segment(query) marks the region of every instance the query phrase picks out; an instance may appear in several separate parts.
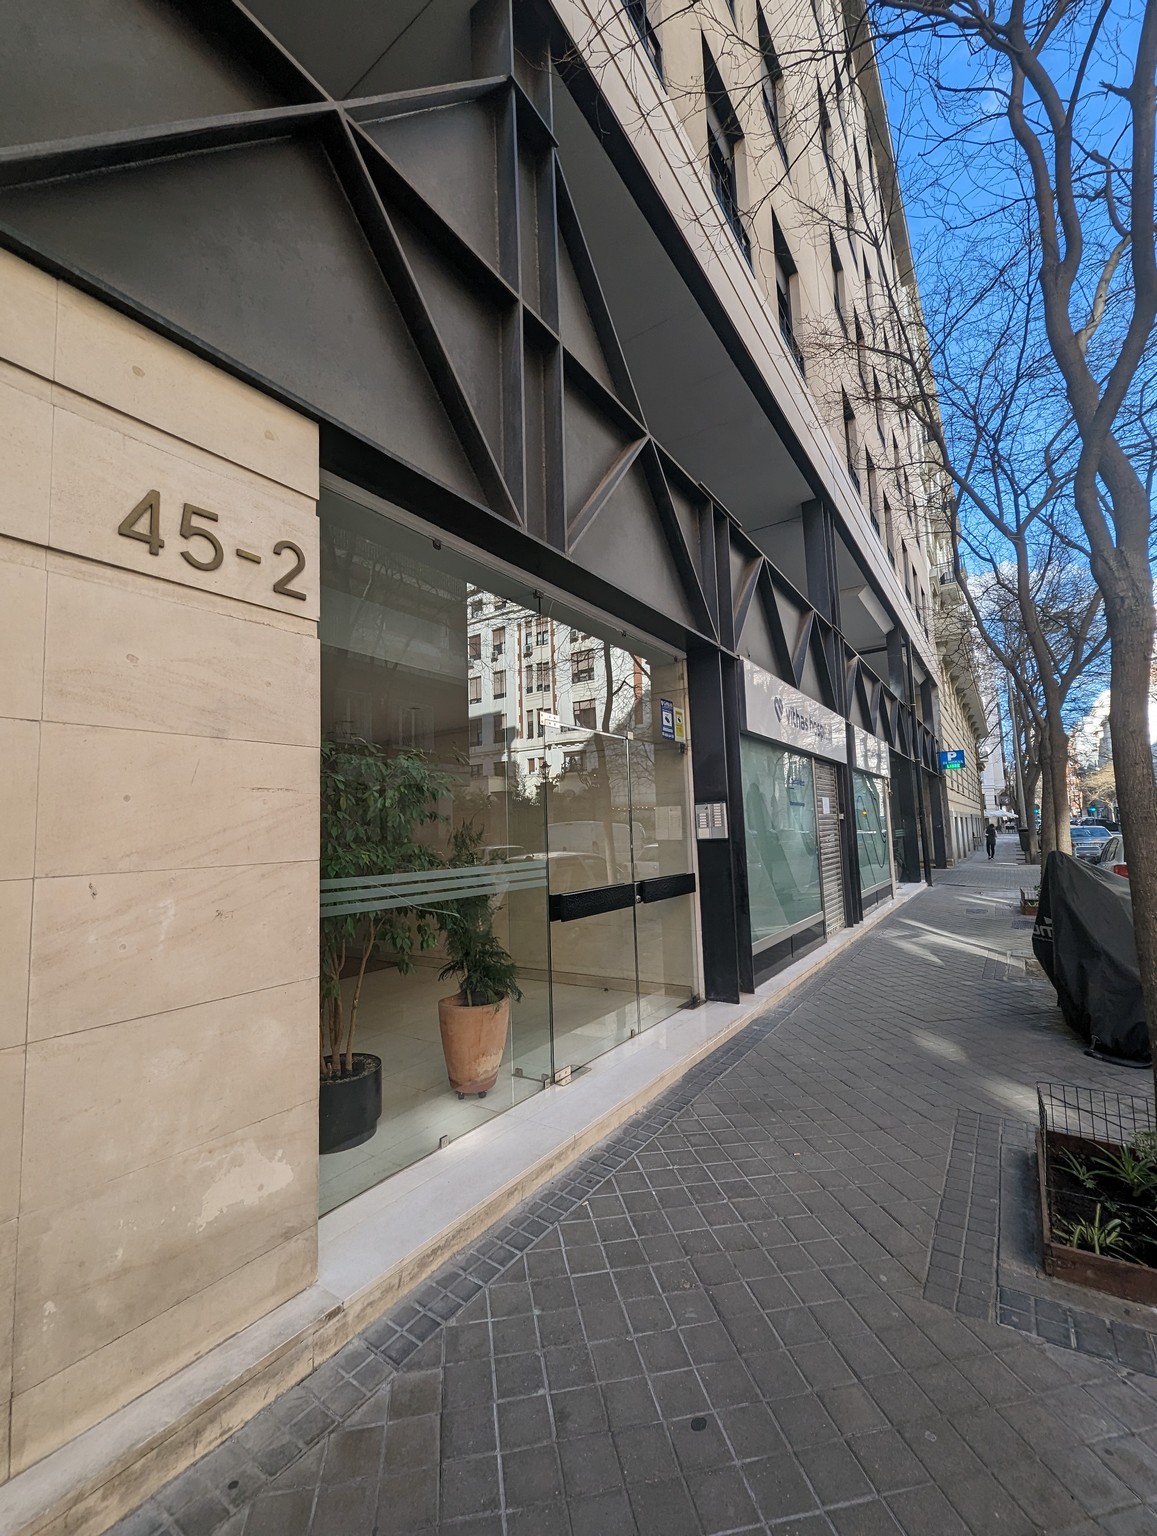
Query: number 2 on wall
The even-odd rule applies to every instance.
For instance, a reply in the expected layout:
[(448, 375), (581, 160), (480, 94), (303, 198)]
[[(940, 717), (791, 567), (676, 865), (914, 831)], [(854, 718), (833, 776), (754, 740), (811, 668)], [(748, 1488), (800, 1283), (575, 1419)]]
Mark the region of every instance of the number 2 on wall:
[[(180, 550), (182, 559), (196, 570), (207, 572), (218, 569), (223, 564), (225, 551), (216, 533), (200, 523), (219, 523), (218, 513), (184, 502), (179, 528), (179, 537), (187, 541), (201, 539), (206, 547), (202, 554), (189, 549)], [(161, 532), (161, 500), (159, 491), (153, 488), (145, 494), (120, 522), (117, 530), (119, 535), (147, 544), (150, 554), (157, 557), (166, 544)], [(308, 594), (289, 585), (305, 570), (306, 556), (297, 544), (288, 540), (280, 540), (274, 545), (272, 553), (275, 557), (288, 553), (294, 557), (294, 564), (274, 582), (272, 590), (279, 595), (303, 601), (308, 600)], [(260, 565), (261, 556), (251, 551), (239, 549), (235, 553), (240, 558)]]

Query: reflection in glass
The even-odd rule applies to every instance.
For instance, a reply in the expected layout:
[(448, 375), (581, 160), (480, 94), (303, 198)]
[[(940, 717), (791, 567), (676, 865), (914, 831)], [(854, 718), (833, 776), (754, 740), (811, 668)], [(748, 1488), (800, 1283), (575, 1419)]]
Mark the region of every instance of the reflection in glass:
[[(372, 1140), (321, 1159), (321, 1204), (325, 1211), (491, 1117), (541, 1085), (540, 1060), (549, 1064), (549, 985), (543, 810), (518, 777), (508, 778), (509, 746), (525, 728), (523, 704), (512, 670), (519, 662), (494, 615), (513, 614), (505, 629), (531, 612), (531, 593), (369, 510), (327, 493), (321, 501), (322, 603), (321, 607), (323, 759), (333, 770), (362, 777), (368, 765), (389, 795), (374, 802), (379, 831), (327, 847), (327, 875), (342, 867), (347, 886), (323, 885), (323, 911), (337, 912), (348, 927), (348, 941), (329, 958), (342, 1015), (348, 1021), (356, 996), (358, 1020), (353, 1048), (382, 1060), (382, 1114)], [(521, 999), (514, 999), (496, 1083), (461, 1100), (450, 1086), (439, 1021), (439, 999), (454, 993), (456, 982), (438, 977), (448, 960), (445, 937), (469, 905), (472, 922), (484, 917), (497, 945), (514, 960)], [(421, 805), (399, 802), (399, 786)]]
[(794, 927), (822, 911), (815, 803), (811, 759), (782, 747), (746, 735), (740, 739), (752, 942), (756, 944)]
[(887, 785), (884, 780), (855, 770), (853, 779), (855, 827), (861, 890), (867, 892), (890, 881), (885, 794)]
[[(547, 599), (416, 530), (327, 490), (320, 504), (322, 567), (322, 738), (326, 763), (387, 787), (418, 787), (404, 822), (375, 800), (380, 827), (328, 853), (321, 907), (346, 922), (341, 944), (328, 955), (330, 1016), (348, 1022), (357, 993), (358, 1024), (352, 1050), (381, 1057), (383, 1113), (371, 1141), (321, 1158), (322, 1209), (328, 1210), (534, 1092), (563, 1065), (578, 1066), (688, 1002), (695, 990), (694, 898), (686, 895), (635, 907), (636, 882), (693, 868), (686, 748), (661, 739), (659, 698), (685, 706), (681, 663), (668, 654), (619, 645), (620, 633)], [(480, 899), (495, 942), (513, 961), (518, 982), (497, 1079), (484, 1097), (452, 1091), (439, 1023), (439, 1000), (454, 992), (456, 981), (440, 979), (455, 918), (478, 920)], [(549, 923), (548, 895), (609, 887), (630, 891), (625, 907), (568, 923)]]

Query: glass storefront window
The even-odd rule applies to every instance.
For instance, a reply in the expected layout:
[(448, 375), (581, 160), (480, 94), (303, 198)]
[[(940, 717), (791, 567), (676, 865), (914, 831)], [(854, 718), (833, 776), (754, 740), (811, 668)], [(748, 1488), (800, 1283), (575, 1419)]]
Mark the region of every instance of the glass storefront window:
[(741, 740), (741, 760), (744, 800), (751, 934), (755, 946), (822, 914), (822, 904), (812, 763), (809, 757), (746, 735)]
[[(692, 870), (689, 764), (685, 746), (662, 739), (659, 698), (685, 709), (682, 660), (606, 627), (382, 511), (326, 490), (319, 506), (322, 551), (323, 1005), (357, 1019), (352, 1048), (382, 1061), (382, 1114), (372, 1138), (321, 1158), (322, 1210), (332, 1208), (538, 1090), (563, 1066), (577, 1067), (690, 1001), (697, 989), (695, 898), (678, 882)], [(482, 924), (483, 936), (513, 965), (516, 984), (496, 1078), (484, 1091), (456, 1092), (439, 1006), (459, 985), (445, 974), (453, 935), (466, 920)], [(559, 918), (553, 903), (574, 892), (593, 908)], [(605, 906), (608, 891), (622, 898), (614, 911)]]
[(859, 872), (861, 891), (866, 892), (890, 881), (886, 804), (886, 781), (859, 771), (853, 771), (854, 810)]

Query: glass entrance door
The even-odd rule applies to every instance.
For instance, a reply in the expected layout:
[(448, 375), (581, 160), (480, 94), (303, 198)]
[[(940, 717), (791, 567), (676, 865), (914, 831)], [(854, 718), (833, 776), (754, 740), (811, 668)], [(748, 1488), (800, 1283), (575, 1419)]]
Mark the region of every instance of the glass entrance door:
[(547, 870), (550, 911), (550, 961), (555, 1070), (580, 1066), (689, 1003), (694, 993), (693, 875), (686, 767), (682, 749), (674, 743), (641, 741), (597, 731), (567, 732), (567, 772), (545, 789)]

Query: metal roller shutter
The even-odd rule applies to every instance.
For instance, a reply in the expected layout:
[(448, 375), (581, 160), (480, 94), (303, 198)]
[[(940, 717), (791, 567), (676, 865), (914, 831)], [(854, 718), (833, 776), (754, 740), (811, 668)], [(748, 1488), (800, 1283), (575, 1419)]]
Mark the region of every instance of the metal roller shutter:
[(814, 775), (822, 898), (824, 907), (826, 933), (830, 936), (845, 927), (837, 774), (834, 766), (826, 761), (814, 760)]

